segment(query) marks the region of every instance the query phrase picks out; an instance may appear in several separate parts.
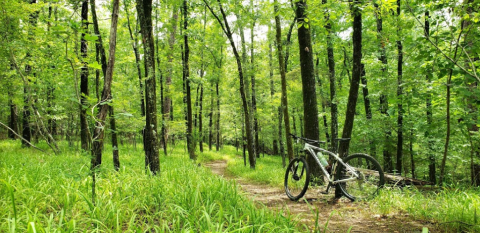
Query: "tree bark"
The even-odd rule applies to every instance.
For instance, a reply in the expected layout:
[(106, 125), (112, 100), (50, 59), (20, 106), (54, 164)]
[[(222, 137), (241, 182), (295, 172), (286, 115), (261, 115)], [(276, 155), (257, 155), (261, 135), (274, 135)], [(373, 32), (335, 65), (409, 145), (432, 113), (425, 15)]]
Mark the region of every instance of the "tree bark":
[(93, 137), (91, 165), (91, 170), (94, 170), (101, 165), (102, 161), (102, 152), (104, 136), (104, 123), (109, 109), (109, 105), (107, 104), (111, 99), (111, 86), (112, 84), (115, 61), (116, 44), (117, 28), (119, 9), (119, 0), (115, 0), (113, 6), (111, 27), (110, 31), (109, 52), (109, 57), (108, 64), (106, 70), (106, 74), (104, 80), (104, 84), (102, 94), (102, 98), (99, 104), (99, 110), (96, 119), (95, 127)]
[(159, 161), (157, 132), (156, 89), (155, 68), (155, 64), (154, 60), (155, 56), (154, 51), (153, 30), (152, 25), (152, 0), (136, 0), (137, 4), (137, 11), (140, 23), (141, 32), (144, 43), (143, 43), (145, 58), (145, 82), (146, 116), (146, 123), (144, 132), (145, 167), (148, 167), (153, 174), (156, 174), (160, 172), (160, 166)]
[(218, 79), (215, 85), (216, 85), (216, 106), (217, 107), (216, 112), (215, 110), (217, 116), (216, 119), (215, 129), (216, 135), (216, 151), (219, 151), (220, 147), (220, 126), (220, 105), (219, 86), (219, 81)]
[[(281, 99), (281, 105), (279, 110), (283, 111), (283, 117), (285, 128), (285, 132), (287, 147), (287, 154), (290, 162), (294, 157), (292, 140), (290, 136), (291, 132), (290, 127), (290, 121), (288, 109), (287, 87), (286, 76), (286, 65), (284, 62), (283, 49), (281, 37), (281, 24), (279, 14), (279, 8), (278, 1), (274, 0), (275, 22), (276, 32), (276, 36), (277, 54), (281, 79), (281, 88), (282, 92)], [(280, 152), (283, 156), (283, 146), (281, 132), (279, 136), (280, 148)], [(279, 117), (282, 118), (282, 113), (279, 113)], [(279, 125), (279, 130), (281, 130), (281, 122)]]
[[(382, 32), (383, 34), (383, 23), (382, 16), (379, 15), (379, 5), (374, 2), (375, 9), (376, 7), (375, 14), (377, 26), (377, 36), (379, 43), (379, 52), (380, 56), (379, 59), (382, 63), (382, 68), (381, 68), (383, 80), (386, 80), (388, 76), (387, 71), (388, 64), (386, 54), (386, 41), (383, 37)], [(393, 169), (393, 165), (392, 156), (390, 150), (391, 146), (390, 145), (391, 130), (387, 128), (385, 132), (383, 151), (384, 168), (383, 168), (385, 172), (391, 172)], [(385, 93), (381, 93), (379, 98), (380, 106), (380, 113), (387, 117), (389, 116), (388, 111), (388, 98)]]
[[(433, 152), (434, 141), (430, 134), (430, 130), (432, 130), (433, 115), (432, 104), (432, 95), (429, 90), (426, 97), (426, 105), (427, 125), (427, 129), (425, 132), (425, 136), (427, 140), (427, 151), (429, 163), (429, 181), (436, 185), (436, 167), (435, 156)], [(429, 38), (430, 34), (430, 21), (429, 23), (430, 16), (428, 10), (425, 13), (425, 37)], [(429, 86), (431, 86), (432, 79), (431, 81), (432, 74), (428, 70), (427, 73), (426, 78)]]
[[(307, 6), (306, 1), (300, 0), (295, 3), (296, 7), (296, 15), (298, 27), (298, 40), (299, 44), (300, 60), (302, 83), (304, 118), (305, 137), (314, 140), (319, 140), (319, 127), (317, 103), (314, 70), (315, 70), (313, 60), (313, 50), (311, 42), (311, 35), (308, 21), (306, 21), (307, 17), (306, 10)], [(307, 156), (307, 162), (310, 166), (313, 177), (317, 177), (321, 175), (321, 170), (316, 163), (314, 158), (311, 156)]]
[[(269, 43), (269, 67), (270, 87), (270, 99), (272, 103), (273, 101), (273, 100), (275, 92), (273, 74), (273, 52), (272, 45), (273, 44)], [(274, 156), (279, 154), (278, 146), (278, 143), (277, 138), (274, 137), (272, 141), (272, 146)], [(272, 113), (275, 113), (276, 111), (276, 107), (274, 106), (272, 106)], [(279, 124), (281, 124), (281, 119), (278, 120)], [(270, 26), (269, 28), (269, 33), (270, 31)], [(281, 127), (280, 125), (277, 127)]]
[(111, 141), (112, 145), (113, 159), (114, 168), (117, 172), (118, 171), (120, 167), (119, 152), (118, 142), (116, 128), (116, 124), (114, 111), (114, 107), (111, 105), (109, 105), (110, 128), (111, 130)]
[(86, 58), (87, 58), (87, 52), (88, 50), (87, 45), (87, 41), (85, 40), (85, 36), (87, 32), (88, 28), (88, 0), (84, 0), (82, 3), (81, 14), (81, 22), (82, 28), (81, 41), (81, 45), (80, 49), (83, 62), (83, 67), (81, 68), (80, 83), (81, 98), (80, 113), (81, 140), (81, 147), (83, 151), (88, 151), (90, 146), (89, 134), (89, 130), (86, 111), (87, 111), (87, 96), (89, 95), (88, 90), (88, 75), (89, 75)]
[(190, 78), (189, 57), (190, 49), (189, 51), (188, 36), (188, 4), (187, 0), (183, 0), (183, 18), (184, 40), (183, 72), (184, 92), (184, 103), (186, 106), (186, 112), (185, 110), (186, 118), (186, 125), (187, 133), (186, 131), (187, 141), (187, 146), (190, 158), (195, 161), (197, 157), (195, 153), (195, 149), (196, 143), (194, 142), (193, 131), (192, 106), (191, 95)]
[(142, 73), (141, 68), (141, 60), (140, 56), (137, 42), (138, 40), (136, 36), (138, 34), (133, 35), (132, 30), (130, 19), (128, 3), (128, 1), (124, 0), (125, 9), (127, 16), (127, 24), (131, 42), (132, 40), (132, 47), (134, 52), (135, 58), (135, 62), (138, 76), (139, 80), (139, 87), (140, 101), (140, 105), (141, 117), (145, 116), (145, 103), (143, 89)]
[[(403, 79), (402, 81), (403, 75), (403, 48), (402, 41), (398, 38), (397, 45), (398, 54), (397, 73), (397, 85), (398, 83), (397, 90), (398, 111), (397, 126), (397, 153), (396, 170), (400, 175), (402, 172), (403, 150), (403, 90)], [(400, 37), (401, 35), (400, 17), (401, 13), (401, 0), (397, 0), (397, 36)]]

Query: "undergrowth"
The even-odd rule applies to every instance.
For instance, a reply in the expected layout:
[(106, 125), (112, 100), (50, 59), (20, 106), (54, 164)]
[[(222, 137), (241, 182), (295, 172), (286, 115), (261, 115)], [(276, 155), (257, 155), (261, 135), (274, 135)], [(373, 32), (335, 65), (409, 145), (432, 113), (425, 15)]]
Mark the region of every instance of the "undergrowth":
[[(65, 143), (60, 144), (64, 152), (60, 155), (48, 155), (29, 148), (21, 148), (19, 141), (0, 141), (0, 232), (293, 232), (302, 230), (297, 228), (299, 224), (282, 213), (275, 213), (265, 208), (259, 208), (249, 200), (241, 195), (235, 184), (212, 174), (208, 169), (199, 166), (189, 160), (183, 146), (177, 146), (169, 156), (160, 156), (161, 171), (159, 176), (148, 175), (144, 169), (144, 156), (141, 148), (133, 148), (126, 145), (120, 147), (121, 170), (114, 172), (111, 160), (111, 147), (104, 149), (102, 167), (98, 174), (96, 189), (97, 196), (94, 203), (91, 199), (91, 191), (92, 181), (89, 169), (89, 155), (80, 153), (68, 147)], [(211, 159), (216, 159), (218, 155), (211, 154)]]

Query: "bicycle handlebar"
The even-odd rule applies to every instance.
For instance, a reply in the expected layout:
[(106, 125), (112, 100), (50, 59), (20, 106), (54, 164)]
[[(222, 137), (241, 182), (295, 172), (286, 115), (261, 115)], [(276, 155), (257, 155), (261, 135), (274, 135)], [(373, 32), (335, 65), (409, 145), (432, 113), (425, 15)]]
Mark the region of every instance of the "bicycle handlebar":
[(310, 139), (298, 136), (295, 135), (290, 133), (290, 136), (295, 139), (300, 139), (308, 143), (326, 143), (325, 141), (321, 141), (315, 140)]

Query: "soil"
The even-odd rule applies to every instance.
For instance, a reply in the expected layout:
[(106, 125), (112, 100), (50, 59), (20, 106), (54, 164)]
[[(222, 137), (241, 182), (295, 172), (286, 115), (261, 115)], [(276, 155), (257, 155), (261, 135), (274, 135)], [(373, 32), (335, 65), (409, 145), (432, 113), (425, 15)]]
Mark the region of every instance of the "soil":
[(427, 227), (429, 232), (444, 232), (438, 226), (433, 223), (417, 220), (405, 213), (397, 213), (390, 215), (380, 215), (372, 211), (366, 203), (362, 203), (352, 202), (345, 198), (334, 201), (334, 192), (332, 189), (329, 194), (324, 194), (320, 193), (326, 187), (314, 188), (309, 187), (304, 200), (296, 202), (290, 200), (286, 195), (284, 190), (264, 184), (256, 184), (241, 178), (228, 174), (226, 169), (227, 165), (226, 161), (220, 160), (204, 164), (204, 166), (210, 168), (212, 172), (229, 180), (234, 180), (244, 192), (245, 196), (249, 197), (260, 206), (265, 206), (272, 210), (288, 215), (294, 219), (298, 220), (300, 224), (304, 224), (313, 232), (315, 228), (317, 215), (318, 212), (318, 229), (322, 232), (346, 232), (351, 228), (350, 232), (391, 232), (395, 233), (410, 232), (422, 232), (423, 227)]

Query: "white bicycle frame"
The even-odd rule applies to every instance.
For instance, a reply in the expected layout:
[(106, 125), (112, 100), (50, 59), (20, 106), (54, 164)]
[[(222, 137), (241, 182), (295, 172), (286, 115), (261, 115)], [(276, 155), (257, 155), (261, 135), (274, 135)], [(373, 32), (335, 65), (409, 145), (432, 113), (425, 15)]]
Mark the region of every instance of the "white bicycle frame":
[[(339, 155), (319, 147), (316, 147), (306, 142), (305, 141), (304, 151), (308, 151), (311, 156), (313, 156), (314, 159), (321, 169), (325, 176), (331, 184), (343, 183), (349, 181), (354, 180), (360, 178), (355, 169), (355, 168), (343, 162), (343, 161), (339, 156)], [(315, 152), (316, 151), (320, 151), (320, 152), (328, 154), (334, 157), (334, 159), (338, 161), (340, 163), (346, 168), (347, 172), (351, 174), (355, 177), (346, 178), (348, 179), (338, 180), (334, 181), (333, 178), (328, 173), (324, 166), (321, 165), (320, 161)], [(332, 171), (333, 171), (333, 176), (335, 173), (337, 164), (336, 164)]]

